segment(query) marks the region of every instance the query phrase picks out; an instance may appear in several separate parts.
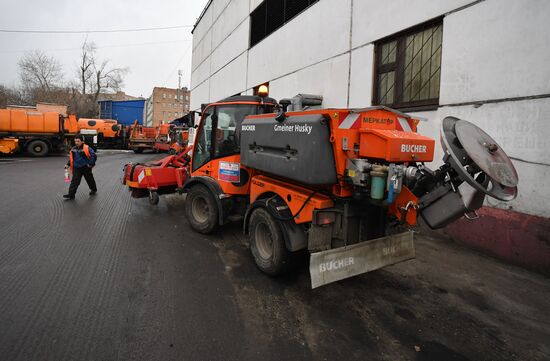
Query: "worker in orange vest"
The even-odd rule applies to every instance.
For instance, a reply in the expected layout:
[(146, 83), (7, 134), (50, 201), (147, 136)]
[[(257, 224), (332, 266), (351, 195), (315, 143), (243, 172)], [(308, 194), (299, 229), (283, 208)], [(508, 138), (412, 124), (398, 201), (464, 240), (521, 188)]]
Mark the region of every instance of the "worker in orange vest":
[(74, 140), (75, 146), (71, 149), (68, 162), (64, 169), (71, 168), (72, 176), (68, 194), (62, 196), (67, 199), (74, 199), (74, 198), (82, 177), (84, 177), (90, 189), (90, 195), (95, 195), (97, 191), (95, 180), (93, 176), (92, 169), (95, 166), (96, 156), (92, 148), (84, 143), (84, 139), (82, 135), (77, 135)]

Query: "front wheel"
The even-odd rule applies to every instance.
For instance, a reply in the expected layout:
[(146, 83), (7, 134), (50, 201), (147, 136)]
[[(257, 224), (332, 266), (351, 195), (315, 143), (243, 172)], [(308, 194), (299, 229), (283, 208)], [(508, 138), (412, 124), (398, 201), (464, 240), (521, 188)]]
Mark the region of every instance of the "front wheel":
[(150, 191), (149, 194), (149, 201), (151, 205), (157, 205), (159, 202), (159, 194), (155, 191)]
[(274, 276), (282, 274), (290, 269), (291, 261), (291, 255), (286, 247), (284, 237), (279, 224), (264, 208), (256, 208), (250, 216), (249, 231), (250, 248), (257, 267), (264, 273)]
[(193, 229), (200, 233), (207, 234), (214, 232), (217, 228), (219, 224), (218, 221), (218, 208), (212, 193), (205, 186), (198, 184), (192, 187), (187, 194), (187, 197), (185, 203), (185, 213)]
[(138, 154), (143, 153), (143, 148), (133, 148), (134, 153)]

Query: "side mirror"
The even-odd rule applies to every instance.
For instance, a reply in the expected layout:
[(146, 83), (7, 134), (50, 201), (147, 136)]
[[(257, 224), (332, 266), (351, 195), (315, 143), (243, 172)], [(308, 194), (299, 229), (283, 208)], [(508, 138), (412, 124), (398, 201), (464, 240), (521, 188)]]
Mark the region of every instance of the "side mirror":
[(276, 113), (275, 120), (280, 123), (284, 121), (286, 118), (287, 117), (285, 112), (283, 108), (281, 107), (279, 107)]

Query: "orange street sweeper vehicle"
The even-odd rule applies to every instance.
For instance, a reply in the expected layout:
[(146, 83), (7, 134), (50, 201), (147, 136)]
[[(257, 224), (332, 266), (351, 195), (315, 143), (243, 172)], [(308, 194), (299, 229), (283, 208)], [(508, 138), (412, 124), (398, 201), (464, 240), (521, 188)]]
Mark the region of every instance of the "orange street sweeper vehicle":
[(249, 236), (251, 252), (258, 268), (267, 274), (276, 275), (291, 269), (299, 253), (309, 252), (312, 288), (416, 257), (411, 228), (420, 215), (430, 228), (440, 228), (464, 216), (474, 218), (486, 195), (505, 201), (512, 200), (517, 194), (518, 175), (509, 158), (492, 138), (472, 123), (452, 117), (445, 118), (442, 123), (441, 138), (445, 153), (444, 164), (434, 171), (423, 164), (433, 161), (435, 140), (417, 133), (419, 121), (408, 115), (382, 106), (359, 109), (319, 108), (321, 97), (299, 95), (279, 102), (266, 97), (234, 96), (205, 107), (191, 147), (184, 153), (149, 164), (127, 164), (124, 171), (124, 182), (136, 197), (149, 195), (152, 204), (158, 202), (158, 194), (175, 192), (186, 193), (185, 212), (191, 227), (198, 232), (208, 234), (230, 221), (242, 219), (244, 232)]

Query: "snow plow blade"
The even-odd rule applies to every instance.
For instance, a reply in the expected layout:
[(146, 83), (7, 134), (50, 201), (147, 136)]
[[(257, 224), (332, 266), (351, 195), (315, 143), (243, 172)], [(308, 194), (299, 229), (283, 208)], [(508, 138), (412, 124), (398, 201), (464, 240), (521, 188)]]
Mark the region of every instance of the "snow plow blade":
[(415, 258), (415, 254), (413, 238), (413, 232), (409, 231), (356, 244), (320, 252), (312, 253), (310, 260), (310, 271), (312, 288), (316, 288), (337, 281), (381, 268), (404, 261)]

